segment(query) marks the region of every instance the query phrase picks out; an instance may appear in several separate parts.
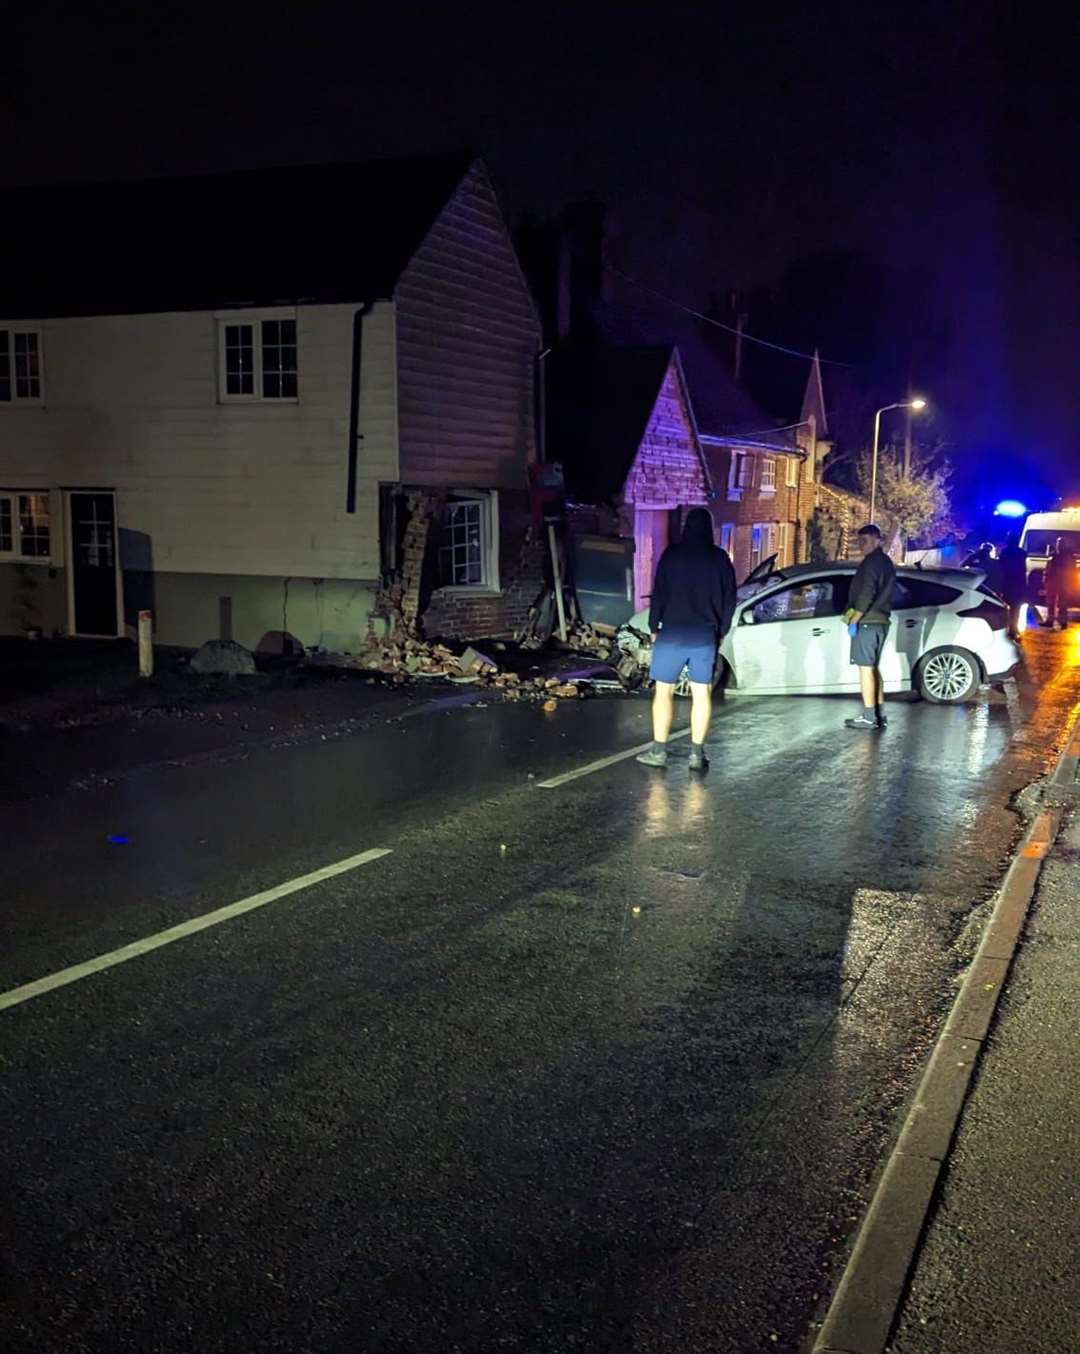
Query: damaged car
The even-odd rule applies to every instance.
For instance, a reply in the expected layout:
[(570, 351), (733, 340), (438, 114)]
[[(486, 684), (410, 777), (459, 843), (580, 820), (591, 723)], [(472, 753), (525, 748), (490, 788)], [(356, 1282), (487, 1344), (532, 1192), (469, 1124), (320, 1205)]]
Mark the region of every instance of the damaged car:
[[(732, 627), (719, 649), (715, 682), (734, 694), (774, 695), (855, 693), (859, 691), (858, 670), (850, 664), (850, 642), (844, 617), (857, 562), (850, 561), (775, 567), (775, 555), (756, 569), (740, 587)], [(1004, 679), (1019, 663), (1020, 652), (1008, 635), (1008, 607), (987, 585), (981, 570), (929, 569), (897, 567), (892, 618), (881, 665), (886, 693), (914, 691), (932, 703), (962, 702), (983, 684)], [(647, 611), (640, 611), (621, 628), (615, 640), (621, 654), (634, 656), (645, 670), (652, 650)], [(689, 692), (685, 671), (676, 689), (681, 695)]]

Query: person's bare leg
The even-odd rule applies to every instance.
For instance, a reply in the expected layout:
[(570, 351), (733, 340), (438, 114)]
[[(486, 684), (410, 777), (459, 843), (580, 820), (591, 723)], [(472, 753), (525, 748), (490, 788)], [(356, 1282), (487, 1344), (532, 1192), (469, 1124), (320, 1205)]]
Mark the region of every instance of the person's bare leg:
[(692, 701), (691, 712), (691, 743), (700, 747), (705, 741), (711, 721), (712, 713), (712, 688), (710, 684), (691, 682)]
[(670, 735), (674, 708), (674, 684), (656, 681), (652, 706), (653, 744), (650, 748), (638, 754), (636, 760), (646, 766), (663, 767), (667, 764), (667, 743)]
[(674, 684), (656, 681), (652, 707), (653, 740), (658, 743), (666, 743), (669, 739), (674, 713)]
[(859, 666), (860, 689), (864, 708), (869, 711), (873, 711), (877, 702), (879, 675), (875, 669), (867, 666)]

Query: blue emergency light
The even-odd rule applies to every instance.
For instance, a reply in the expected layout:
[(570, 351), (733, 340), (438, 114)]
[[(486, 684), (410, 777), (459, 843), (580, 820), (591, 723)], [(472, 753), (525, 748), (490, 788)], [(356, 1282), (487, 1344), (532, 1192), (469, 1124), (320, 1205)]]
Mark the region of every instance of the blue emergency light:
[(995, 515), (1010, 518), (1019, 518), (1027, 515), (1027, 506), (1017, 500), (1008, 499), (999, 502), (994, 511)]

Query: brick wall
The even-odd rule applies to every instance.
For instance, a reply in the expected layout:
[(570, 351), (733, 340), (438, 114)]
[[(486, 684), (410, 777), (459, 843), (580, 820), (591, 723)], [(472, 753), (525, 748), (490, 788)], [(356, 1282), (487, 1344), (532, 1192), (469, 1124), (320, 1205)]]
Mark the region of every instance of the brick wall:
[(509, 638), (524, 625), (530, 607), (543, 587), (546, 556), (546, 529), (531, 526), (529, 494), (504, 491), (499, 494), (499, 559), (500, 591), (496, 593), (435, 590), (420, 620), (426, 636), (462, 640), (486, 638)]
[(624, 487), (624, 499), (638, 507), (671, 508), (705, 503), (706, 498), (705, 472), (686, 397), (674, 360), (669, 366), (637, 455)]
[[(793, 563), (799, 560), (803, 544), (800, 525), (810, 515), (803, 500), (812, 494), (813, 486), (804, 484), (788, 485), (786, 471), (788, 458), (780, 455), (775, 456), (775, 486), (772, 491), (761, 488), (765, 455), (755, 453), (748, 456), (749, 479), (741, 488), (738, 497), (732, 497), (729, 489), (732, 459), (739, 449), (711, 446), (707, 450), (708, 463), (714, 486), (721, 497), (709, 504), (718, 542), (722, 540), (722, 530), (725, 525), (733, 528), (733, 538), (729, 547), (737, 576), (741, 581), (751, 570), (752, 528), (757, 524), (776, 527), (776, 552), (781, 555), (780, 563)], [(786, 548), (779, 541), (781, 523), (787, 527)], [(799, 477), (802, 481), (803, 463), (799, 461)]]

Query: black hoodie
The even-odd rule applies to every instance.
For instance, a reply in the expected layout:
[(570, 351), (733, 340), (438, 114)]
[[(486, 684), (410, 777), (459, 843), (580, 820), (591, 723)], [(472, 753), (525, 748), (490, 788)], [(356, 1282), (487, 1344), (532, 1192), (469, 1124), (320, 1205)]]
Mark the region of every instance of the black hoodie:
[(668, 632), (708, 632), (722, 639), (730, 628), (736, 600), (736, 584), (733, 566), (727, 553), (713, 543), (711, 518), (705, 509), (694, 509), (688, 514), (682, 541), (667, 548), (660, 559), (654, 582), (649, 615), (650, 630), (654, 633), (662, 629)]

